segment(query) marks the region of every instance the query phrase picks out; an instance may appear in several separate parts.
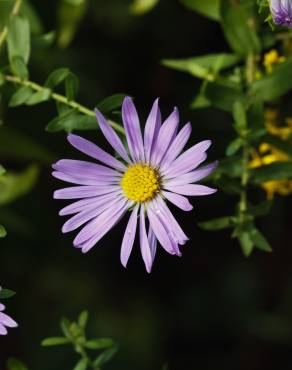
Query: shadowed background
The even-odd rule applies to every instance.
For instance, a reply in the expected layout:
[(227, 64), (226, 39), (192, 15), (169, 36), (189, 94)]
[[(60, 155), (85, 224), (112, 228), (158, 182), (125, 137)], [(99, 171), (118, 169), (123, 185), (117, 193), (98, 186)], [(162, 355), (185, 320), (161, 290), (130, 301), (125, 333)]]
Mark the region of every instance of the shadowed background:
[[(27, 138), (27, 143), (22, 149), (12, 142), (1, 153), (5, 167), (23, 169), (30, 159), (41, 166), (39, 181), (30, 194), (4, 209), (5, 220), (9, 235), (1, 243), (1, 259), (0, 280), (2, 285), (17, 291), (17, 295), (6, 303), (9, 311), (20, 323), (20, 329), (11, 331), (8, 337), (0, 339), (0, 369), (4, 369), (4, 362), (10, 355), (22, 359), (31, 369), (52, 370), (73, 368), (76, 359), (69, 348), (40, 348), (42, 338), (59, 334), (58, 320), (64, 315), (74, 319), (82, 309), (86, 308), (90, 311), (89, 333), (95, 336), (113, 336), (120, 344), (120, 349), (113, 361), (106, 365), (106, 369), (131, 369), (148, 370), (161, 369), (166, 362), (172, 370), (189, 369), (240, 369), (259, 370), (278, 369), (279, 362), (290, 364), (292, 345), (292, 294), (290, 233), (291, 227), (291, 198), (278, 198), (271, 215), (264, 218), (261, 225), (275, 250), (270, 255), (257, 251), (248, 259), (244, 258), (236, 241), (231, 240), (228, 232), (207, 232), (199, 229), (197, 223), (233, 210), (233, 197), (218, 193), (209, 197), (193, 198), (194, 212), (173, 211), (191, 240), (182, 248), (183, 258), (172, 257), (159, 248), (152, 274), (148, 275), (145, 271), (137, 242), (126, 271), (120, 264), (119, 255), (125, 219), (112, 231), (87, 255), (83, 255), (72, 247), (73, 234), (62, 235), (60, 229), (64, 220), (57, 216), (58, 211), (66, 202), (52, 200), (52, 192), (64, 184), (51, 177), (50, 162), (60, 158), (86, 159), (68, 145), (65, 133), (50, 134), (44, 131), (46, 124), (54, 117), (55, 107), (51, 102), (33, 107), (23, 107), (3, 112), (4, 127), (15, 130)], [(191, 120), (193, 128), (191, 143), (210, 138), (214, 143), (209, 152), (209, 161), (222, 157), (227, 143), (233, 135), (230, 117), (216, 110), (191, 111), (188, 105), (199, 89), (199, 83), (187, 75), (167, 69), (160, 64), (161, 59), (193, 56), (227, 50), (219, 25), (187, 10), (175, 1), (163, 1), (150, 13), (138, 18), (129, 14), (127, 1), (111, 0), (92, 1), (72, 43), (65, 49), (55, 47), (34, 53), (29, 66), (33, 80), (42, 82), (51, 71), (59, 67), (67, 66), (81, 78), (79, 101), (90, 108), (105, 97), (120, 92), (134, 96), (141, 119), (145, 119), (154, 99), (159, 96), (164, 118), (176, 104), (180, 110), (182, 123)], [(57, 1), (44, 2), (34, 0), (34, 4), (47, 32), (57, 27)], [(80, 133), (108, 150), (108, 145), (98, 131)], [(43, 149), (39, 157), (31, 152), (33, 143)], [(261, 199), (265, 194), (255, 194)]]

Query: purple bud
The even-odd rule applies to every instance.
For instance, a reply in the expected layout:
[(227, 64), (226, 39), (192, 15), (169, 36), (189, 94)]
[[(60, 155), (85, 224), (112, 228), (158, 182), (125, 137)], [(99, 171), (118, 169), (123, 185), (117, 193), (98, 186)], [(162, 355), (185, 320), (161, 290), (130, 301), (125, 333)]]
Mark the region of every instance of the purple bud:
[(292, 28), (292, 0), (271, 0), (270, 3), (270, 7), (273, 18), (274, 24), (282, 26)]

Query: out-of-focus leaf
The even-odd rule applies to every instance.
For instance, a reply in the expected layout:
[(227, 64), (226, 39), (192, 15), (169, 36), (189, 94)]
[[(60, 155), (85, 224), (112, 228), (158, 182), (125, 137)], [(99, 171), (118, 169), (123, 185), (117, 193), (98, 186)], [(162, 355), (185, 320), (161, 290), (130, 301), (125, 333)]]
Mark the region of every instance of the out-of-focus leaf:
[(6, 171), (5, 169), (1, 164), (0, 166), (0, 176), (4, 175)]
[(247, 119), (249, 123), (249, 127), (252, 128), (253, 133), (255, 130), (265, 128), (264, 115), (264, 106), (263, 101), (262, 101), (260, 96), (255, 99), (253, 99), (252, 103), (249, 108), (247, 114)]
[(288, 161), (286, 162), (277, 162), (257, 168), (255, 168), (250, 171), (251, 179), (254, 183), (259, 184), (267, 181), (285, 179), (291, 179), (292, 177), (292, 161)]
[(23, 104), (27, 102), (27, 101), (34, 93), (34, 92), (31, 88), (26, 86), (22, 86), (14, 93), (10, 99), (9, 104), (10, 107), (15, 107)]
[[(5, 228), (3, 227), (5, 226), (0, 225), (0, 238), (4, 238), (7, 234), (7, 232)], [(1, 297), (1, 290), (0, 292), (0, 299)]]
[(247, 231), (241, 231), (243, 232), (239, 232), (238, 239), (239, 239), (240, 245), (244, 255), (247, 257), (250, 256), (254, 246), (254, 242), (252, 240), (249, 232)]
[(76, 1), (68, 0), (62, 0), (59, 2), (58, 15), (58, 21), (59, 25), (58, 30), (58, 45), (62, 48), (66, 48), (70, 44), (74, 37), (79, 27), (80, 23), (84, 17), (86, 13), (88, 2), (87, 0), (74, 0)]
[(207, 97), (202, 93), (203, 92), (199, 93), (191, 103), (190, 108), (193, 109), (199, 109), (206, 108), (211, 106), (211, 104)]
[(3, 84), (7, 81), (5, 81), (5, 77), (3, 73), (0, 71), (0, 86), (5, 85)]
[(31, 106), (29, 105), (33, 105), (41, 103), (49, 100), (51, 95), (51, 90), (46, 88), (44, 88), (41, 90), (36, 92), (28, 98), (25, 104)]
[(85, 311), (82, 311), (78, 318), (78, 325), (83, 329), (85, 329), (88, 319), (88, 311), (84, 310)]
[(84, 345), (86, 348), (94, 350), (105, 349), (113, 346), (114, 345), (114, 341), (110, 338), (99, 338), (97, 339), (92, 339), (87, 341)]
[(130, 6), (130, 12), (134, 15), (142, 15), (149, 12), (158, 4), (159, 0), (133, 0), (133, 2)]
[(259, 53), (261, 48), (260, 42), (255, 27), (255, 19), (253, 19), (253, 15), (250, 3), (242, 1), (226, 0), (221, 0), (221, 23), (227, 40), (234, 51), (240, 55), (247, 55), (253, 53)]
[(8, 160), (15, 160), (23, 162), (31, 161), (48, 164), (53, 162), (55, 160), (55, 156), (50, 153), (45, 147), (39, 144), (30, 137), (21, 132), (14, 129), (8, 125), (6, 125), (0, 128), (0, 154), (1, 158)]
[(8, 42), (8, 52), (10, 63), (13, 57), (17, 56), (22, 58), (25, 64), (27, 64), (29, 59), (30, 53), (30, 28), (28, 19), (20, 15), (11, 17), (9, 22), (8, 29), (7, 44)]
[(2, 30), (7, 24), (9, 20), (9, 17), (11, 13), (14, 3), (12, 0), (9, 0), (5, 1), (0, 1), (0, 29)]
[(216, 82), (208, 84), (205, 90), (205, 94), (207, 98), (211, 103), (215, 107), (227, 111), (231, 112), (233, 108), (234, 103), (238, 101), (244, 103), (245, 97), (243, 93), (235, 86), (229, 85), (225, 83), (221, 82)]
[(280, 150), (285, 153), (292, 157), (292, 146), (290, 142), (288, 141), (284, 141), (277, 137), (273, 135), (268, 134), (263, 137), (263, 141), (267, 143), (272, 145)]
[(50, 89), (54, 89), (55, 87), (61, 83), (66, 79), (70, 72), (68, 68), (59, 68), (51, 73), (47, 78), (44, 84), (44, 86)]
[(44, 339), (41, 343), (41, 345), (45, 347), (52, 346), (56, 346), (68, 344), (70, 343), (70, 340), (68, 338), (64, 337), (51, 337)]
[(32, 45), (34, 48), (41, 49), (45, 49), (53, 45), (53, 44), (56, 39), (56, 33), (55, 31), (51, 31), (40, 35), (34, 36), (32, 38)]
[(270, 211), (273, 203), (269, 200), (267, 200), (256, 205), (250, 206), (248, 208), (248, 214), (249, 214), (256, 217), (262, 216), (268, 214)]
[(241, 176), (242, 172), (242, 162), (241, 157), (237, 156), (235, 157), (228, 158), (221, 160), (220, 159), (219, 165), (217, 169), (216, 174), (222, 176), (220, 175), (225, 174), (232, 177), (237, 177)]
[(243, 146), (244, 142), (244, 140), (243, 139), (239, 137), (232, 141), (228, 146), (226, 150), (226, 154), (227, 156), (231, 156), (237, 153), (239, 149)]
[(253, 228), (250, 232), (250, 237), (254, 245), (259, 249), (267, 252), (271, 252), (272, 250), (272, 248), (269, 243), (261, 232), (255, 228)]
[(220, 71), (228, 68), (234, 65), (239, 62), (240, 59), (241, 58), (234, 54), (230, 54), (223, 53), (219, 54), (213, 54), (197, 57), (182, 59), (173, 60), (171, 59), (162, 60), (162, 64), (173, 69), (182, 71), (187, 72), (194, 76), (198, 78), (205, 79), (209, 81), (213, 81), (216, 77), (216, 73)]
[(218, 179), (214, 179), (214, 183), (216, 187), (220, 188), (222, 191), (228, 194), (240, 194), (242, 190), (242, 186), (240, 181), (241, 180), (230, 177), (230, 173), (229, 175), (221, 175)]
[(25, 170), (19, 173), (8, 172), (5, 176), (0, 178), (0, 205), (6, 204), (14, 200), (30, 191), (35, 184), (38, 174), (38, 168), (35, 166), (30, 166)]
[(186, 7), (214, 20), (220, 20), (220, 0), (180, 0)]
[(16, 359), (12, 358), (9, 358), (7, 362), (7, 370), (28, 370), (28, 368), (20, 361)]
[(79, 80), (77, 76), (71, 72), (70, 72), (66, 78), (65, 82), (65, 86), (66, 96), (68, 100), (74, 100), (78, 93), (79, 85)]
[(289, 91), (292, 87), (292, 59), (284, 63), (280, 64), (274, 68), (272, 73), (266, 75), (259, 80), (255, 81), (252, 85), (250, 91), (252, 95), (259, 98), (263, 101), (270, 101), (275, 99), (283, 95)]
[(118, 350), (118, 345), (116, 345), (111, 348), (108, 349), (101, 354), (95, 359), (94, 364), (98, 366), (101, 366), (106, 363), (109, 362), (116, 353)]
[(46, 131), (51, 132), (56, 132), (63, 131), (70, 132), (74, 130), (88, 130), (97, 129), (98, 127), (95, 116), (89, 116), (78, 114), (75, 110), (71, 110), (61, 116), (59, 116), (52, 120), (46, 127)]
[(202, 229), (206, 230), (210, 230), (215, 231), (224, 229), (229, 228), (234, 226), (236, 220), (234, 216), (226, 216), (228, 217), (223, 217), (214, 219), (207, 221), (199, 223), (199, 225)]
[(31, 33), (34, 35), (38, 35), (42, 33), (44, 28), (43, 27), (41, 20), (38, 14), (29, 0), (22, 0), (22, 4), (20, 10), (20, 14), (24, 16), (28, 19), (30, 25)]
[(247, 125), (247, 121), (246, 112), (243, 104), (242, 101), (237, 101), (234, 103), (233, 110), (233, 116), (235, 123), (234, 127), (235, 125), (236, 130), (240, 133), (246, 130)]
[(72, 336), (70, 330), (70, 325), (71, 325), (70, 321), (66, 318), (65, 317), (61, 319), (61, 321), (60, 326), (63, 333), (66, 337), (66, 338), (71, 339)]
[(16, 293), (13, 291), (9, 289), (5, 289), (0, 287), (0, 299), (7, 299), (13, 297)]
[(88, 365), (88, 363), (87, 359), (82, 359), (80, 360), (79, 360), (75, 367), (74, 366), (73, 370), (86, 370)]
[(18, 56), (13, 56), (10, 61), (11, 68), (14, 74), (25, 80), (28, 79), (29, 76), (29, 72), (25, 63), (22, 57)]
[(116, 109), (120, 108), (126, 95), (127, 94), (115, 94), (103, 100), (99, 103), (97, 104), (97, 108), (104, 114), (106, 114), (111, 112)]

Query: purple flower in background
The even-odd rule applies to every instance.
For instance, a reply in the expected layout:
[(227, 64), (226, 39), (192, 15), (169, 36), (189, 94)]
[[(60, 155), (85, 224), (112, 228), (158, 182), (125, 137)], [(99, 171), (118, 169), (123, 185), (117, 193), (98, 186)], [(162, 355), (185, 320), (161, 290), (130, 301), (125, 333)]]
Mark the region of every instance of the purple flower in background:
[(10, 317), (4, 313), (2, 312), (5, 310), (5, 306), (4, 305), (0, 303), (0, 335), (6, 335), (7, 333), (7, 327), (10, 328), (14, 328), (18, 326), (16, 322)]
[(273, 17), (273, 20), (275, 24), (287, 27), (292, 28), (292, 0), (271, 0), (270, 5), (271, 12)]
[(203, 141), (182, 152), (191, 134), (191, 124), (187, 123), (178, 133), (179, 119), (178, 110), (175, 108), (168, 118), (162, 123), (157, 99), (153, 105), (145, 125), (144, 135), (142, 135), (138, 115), (131, 98), (125, 97), (122, 107), (122, 116), (129, 150), (128, 154), (122, 141), (100, 112), (95, 110), (101, 132), (122, 160), (117, 159), (94, 144), (76, 135), (68, 134), (68, 140), (75, 148), (103, 164), (77, 160), (63, 159), (53, 165), (53, 176), (61, 180), (78, 185), (55, 191), (54, 199), (81, 199), (60, 210), (60, 215), (74, 215), (63, 225), (62, 232), (69, 232), (83, 226), (72, 243), (84, 253), (88, 252), (102, 237), (120, 221), (127, 211), (131, 212), (121, 245), (121, 262), (126, 267), (133, 245), (137, 229), (139, 229), (140, 249), (147, 271), (150, 272), (156, 254), (157, 240), (167, 252), (173, 255), (181, 256), (179, 246), (185, 244), (188, 239), (166, 204), (167, 200), (186, 212), (194, 209), (185, 196), (200, 196), (212, 194), (217, 190), (202, 185), (192, 184), (207, 176), (216, 168), (217, 162), (196, 169), (207, 157), (206, 151), (212, 145), (210, 140)]

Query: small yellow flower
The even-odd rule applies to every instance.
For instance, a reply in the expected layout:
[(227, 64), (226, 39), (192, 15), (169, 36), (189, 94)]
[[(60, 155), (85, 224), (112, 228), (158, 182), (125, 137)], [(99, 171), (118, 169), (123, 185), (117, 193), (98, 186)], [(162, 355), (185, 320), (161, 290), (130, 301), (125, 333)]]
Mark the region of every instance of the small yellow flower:
[(267, 73), (271, 74), (275, 65), (280, 64), (286, 61), (286, 59), (284, 56), (280, 56), (277, 50), (273, 49), (272, 49), (264, 55), (264, 59), (263, 64)]

